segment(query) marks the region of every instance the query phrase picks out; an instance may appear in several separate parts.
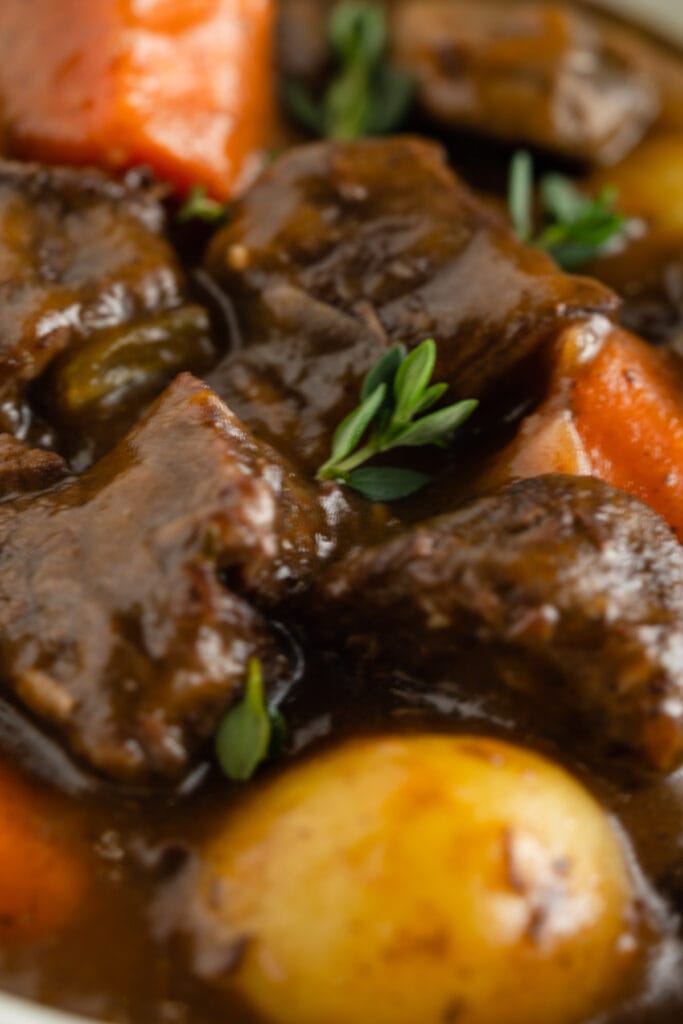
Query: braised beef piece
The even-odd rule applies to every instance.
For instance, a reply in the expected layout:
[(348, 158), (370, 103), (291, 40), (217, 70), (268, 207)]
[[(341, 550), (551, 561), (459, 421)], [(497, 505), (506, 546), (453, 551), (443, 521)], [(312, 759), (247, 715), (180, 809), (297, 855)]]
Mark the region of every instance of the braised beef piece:
[(50, 724), (78, 755), (109, 776), (138, 781), (174, 776), (186, 768), (201, 741), (211, 733), (240, 688), (249, 656), (262, 656), (270, 681), (288, 670), (287, 659), (279, 653), (265, 618), (252, 601), (267, 604), (291, 593), (334, 548), (335, 517), (344, 517), (344, 500), (334, 487), (315, 492), (300, 484), (285, 460), (250, 436), (212, 391), (189, 375), (181, 375), (119, 446), (79, 479), (67, 481), (47, 494), (0, 505), (0, 676), (5, 689), (42, 720)]
[(57, 453), (36, 448), (32, 448), (10, 435), (0, 433), (0, 500), (17, 497), (23, 494), (45, 490), (68, 476), (68, 468), (64, 460)]
[(489, 2), (477, 0), (406, 0), (398, 5), (393, 19), (394, 58), (417, 81), (419, 101), (429, 114), (447, 125), (469, 128), (517, 143), (525, 142), (577, 159), (600, 163), (617, 161), (638, 142), (659, 111), (659, 97), (631, 35), (594, 22), (586, 15), (561, 4)]
[(662, 519), (635, 499), (595, 479), (557, 475), (527, 480), (414, 528), (374, 548), (356, 549), (327, 572), (310, 601), (320, 633), (330, 639), (342, 637), (349, 654), (372, 663), (375, 670), (406, 670), (421, 678), (453, 678), (469, 696), (487, 681), (517, 688), (538, 710), (542, 724), (572, 722), (577, 711), (597, 742), (625, 745), (647, 766), (666, 771), (683, 756), (683, 551)]
[[(17, 387), (40, 376), (61, 353), (60, 371), (51, 379), (45, 403), (56, 422), (81, 432), (94, 419), (110, 420), (123, 394), (129, 399), (128, 420), (182, 368), (206, 369), (214, 355), (207, 313), (188, 301), (186, 284), (175, 255), (163, 235), (164, 215), (158, 192), (135, 175), (118, 182), (95, 170), (56, 168), (0, 162), (0, 398), (16, 394)], [(70, 361), (75, 350), (86, 371), (75, 375)], [(111, 445), (111, 428), (104, 428), (104, 440)]]
[(293, 78), (313, 83), (320, 80), (326, 69), (329, 61), (327, 26), (329, 15), (334, 5), (334, 0), (280, 0), (277, 6), (277, 64), (280, 74), (285, 78)]
[(447, 168), (440, 147), (414, 138), (316, 144), (292, 150), (279, 159), (235, 207), (229, 224), (215, 237), (208, 254), (208, 269), (227, 291), (235, 305), (245, 347), (225, 357), (208, 379), (249, 427), (273, 444), (285, 439), (308, 470), (317, 467), (327, 455), (332, 430), (357, 401), (362, 377), (388, 347), (397, 341), (411, 347), (432, 336), (438, 344), (437, 378), (450, 384), (449, 398), (482, 396), (568, 322), (597, 313), (613, 314), (619, 304), (612, 292), (592, 280), (565, 275), (540, 251), (522, 246), (499, 216), (477, 199)]

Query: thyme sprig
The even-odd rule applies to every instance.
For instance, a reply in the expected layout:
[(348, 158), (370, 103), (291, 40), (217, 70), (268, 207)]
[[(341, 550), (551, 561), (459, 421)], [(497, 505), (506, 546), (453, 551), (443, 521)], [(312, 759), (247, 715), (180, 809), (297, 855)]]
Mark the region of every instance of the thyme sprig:
[(518, 151), (513, 157), (510, 167), (508, 186), (508, 209), (513, 228), (520, 240), (548, 252), (565, 271), (577, 270), (616, 245), (626, 235), (630, 223), (626, 215), (617, 208), (618, 192), (608, 185), (592, 198), (579, 190), (570, 179), (556, 173), (546, 174), (539, 183), (540, 226), (536, 229), (533, 164), (530, 155), (524, 151)]
[(387, 31), (385, 15), (381, 7), (374, 3), (345, 0), (333, 7), (328, 24), (329, 47), (335, 59), (336, 71), (321, 100), (315, 99), (308, 87), (298, 80), (288, 80), (284, 86), (284, 98), (291, 113), (303, 126), (316, 135), (327, 138), (345, 140), (386, 133), (396, 128), (406, 115), (413, 95), (413, 84), (411, 79), (391, 65), (387, 58)]
[(205, 186), (197, 183), (190, 190), (184, 202), (177, 213), (177, 220), (182, 223), (195, 219), (203, 220), (207, 222), (215, 222), (227, 215), (227, 206), (208, 196)]
[(361, 389), (360, 403), (338, 426), (333, 437), (330, 457), (320, 468), (317, 475), (318, 480), (335, 480), (347, 485), (372, 501), (392, 501), (409, 496), (428, 484), (431, 478), (425, 474), (410, 469), (364, 465), (377, 455), (396, 449), (433, 445), (444, 447), (453, 433), (472, 415), (478, 404), (475, 400), (465, 400), (435, 411), (431, 411), (448, 390), (446, 383), (431, 383), (436, 361), (436, 344), (428, 338), (409, 353), (400, 345), (393, 346), (366, 375)]

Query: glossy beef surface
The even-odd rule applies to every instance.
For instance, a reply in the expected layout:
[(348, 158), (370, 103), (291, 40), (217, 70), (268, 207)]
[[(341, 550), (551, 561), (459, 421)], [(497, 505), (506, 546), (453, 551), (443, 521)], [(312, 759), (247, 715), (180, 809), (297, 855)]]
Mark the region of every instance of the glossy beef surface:
[(457, 678), (464, 655), (475, 655), (481, 674), (517, 689), (545, 707), (548, 720), (581, 712), (598, 745), (609, 742), (627, 745), (646, 766), (669, 770), (683, 756), (683, 551), (664, 522), (640, 502), (594, 479), (559, 475), (533, 478), (416, 527), (377, 547), (354, 550), (322, 579), (313, 607), (323, 610), (323, 627), (343, 632), (350, 657), (359, 654), (373, 664), (416, 671), (423, 680), (430, 664), (444, 666)]
[(272, 444), (286, 436), (306, 466), (316, 467), (326, 456), (332, 429), (353, 406), (364, 374), (391, 344), (399, 342), (411, 348), (430, 336), (438, 339), (437, 379), (447, 381), (452, 397), (478, 397), (490, 390), (526, 357), (552, 338), (562, 325), (595, 313), (614, 314), (618, 304), (615, 295), (593, 280), (562, 275), (546, 254), (522, 246), (499, 216), (472, 195), (446, 166), (442, 149), (424, 140), (400, 137), (351, 143), (326, 143), (294, 149), (279, 159), (236, 207), (230, 223), (212, 241), (206, 265), (234, 302), (246, 349), (227, 356), (212, 373), (209, 381), (244, 420)]
[(98, 171), (42, 167), (30, 164), (1, 163), (0, 168), (0, 387), (9, 428), (19, 433), (28, 429), (15, 410), (22, 386), (41, 375), (61, 355), (60, 367), (47, 386), (46, 415), (57, 427), (93, 428), (93, 420), (112, 420), (127, 400), (127, 421), (182, 368), (204, 368), (211, 360), (213, 348), (206, 311), (189, 301), (185, 279), (176, 256), (163, 233), (165, 217), (158, 190), (147, 185), (138, 174), (119, 182)]
[(140, 780), (176, 775), (187, 767), (201, 740), (212, 733), (220, 716), (242, 684), (248, 658), (257, 654), (266, 660), (272, 681), (288, 669), (265, 620), (245, 594), (269, 603), (300, 586), (334, 546), (334, 528), (324, 512), (325, 497), (333, 499), (330, 519), (344, 513), (344, 501), (334, 501), (334, 486), (319, 497), (297, 479), (282, 457), (254, 440), (210, 390), (188, 375), (180, 377), (126, 440), (89, 473), (35, 499), (0, 505), (0, 658), (4, 685), (26, 708), (52, 726), (76, 754), (110, 776)]

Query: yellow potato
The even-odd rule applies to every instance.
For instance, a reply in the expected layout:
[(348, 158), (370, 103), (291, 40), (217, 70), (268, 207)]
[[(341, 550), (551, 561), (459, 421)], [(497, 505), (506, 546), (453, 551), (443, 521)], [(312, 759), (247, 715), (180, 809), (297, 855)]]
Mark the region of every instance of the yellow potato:
[(615, 185), (619, 194), (618, 206), (629, 214), (643, 218), (657, 234), (663, 237), (683, 237), (683, 133), (650, 138), (643, 143), (621, 163), (595, 175), (586, 184), (586, 191), (591, 195), (597, 193), (603, 185)]
[(563, 771), (535, 755), (491, 739), (431, 735), (353, 742), (284, 773), (246, 803), (208, 845), (193, 916), (205, 938), (213, 932), (229, 943), (247, 939), (241, 960), (217, 980), (238, 993), (268, 1021), (284, 1024), (566, 1024), (580, 1021), (610, 1000), (636, 956), (633, 892), (618, 834), (592, 797)]

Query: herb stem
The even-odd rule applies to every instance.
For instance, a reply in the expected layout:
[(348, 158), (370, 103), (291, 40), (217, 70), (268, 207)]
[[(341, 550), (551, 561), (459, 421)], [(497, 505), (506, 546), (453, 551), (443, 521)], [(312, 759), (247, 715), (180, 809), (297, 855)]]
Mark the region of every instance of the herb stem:
[(541, 178), (539, 185), (539, 231), (534, 233), (535, 207), (533, 165), (530, 155), (524, 151), (518, 151), (511, 160), (508, 189), (508, 201), (510, 220), (517, 236), (523, 242), (549, 253), (564, 270), (571, 271), (579, 268), (617, 245), (627, 232), (628, 224), (627, 217), (616, 207), (617, 195), (615, 189), (605, 188), (595, 197), (588, 197), (567, 178), (559, 174), (548, 174)]
[(328, 26), (329, 47), (336, 63), (336, 72), (319, 100), (301, 80), (293, 79), (285, 83), (285, 99), (293, 116), (305, 127), (317, 135), (338, 140), (350, 140), (369, 135), (383, 134), (395, 128), (406, 115), (413, 96), (413, 80), (391, 65), (387, 53), (388, 45), (386, 16), (380, 4), (363, 0), (343, 0), (331, 10)]
[(352, 455), (339, 462), (333, 463), (334, 462), (327, 463), (322, 467), (318, 475), (319, 479), (343, 479), (346, 475), (371, 458), (387, 448), (383, 446), (378, 446), (376, 439), (373, 437), (369, 442)]
[(530, 155), (527, 151), (519, 150), (513, 157), (510, 169), (508, 188), (508, 203), (512, 222), (516, 233), (521, 241), (526, 242), (530, 241), (533, 231), (533, 163)]
[(435, 342), (428, 338), (410, 352), (400, 345), (393, 345), (367, 373), (361, 389), (359, 406), (344, 418), (333, 435), (331, 457), (318, 469), (317, 480), (335, 480), (345, 484), (373, 501), (390, 501), (409, 496), (430, 482), (430, 477), (411, 469), (382, 466), (363, 466), (376, 455), (398, 448), (415, 448), (430, 445), (444, 447), (448, 439), (475, 410), (477, 401), (462, 401), (448, 407), (434, 410), (435, 406), (447, 390), (447, 384), (430, 384), (437, 357)]

